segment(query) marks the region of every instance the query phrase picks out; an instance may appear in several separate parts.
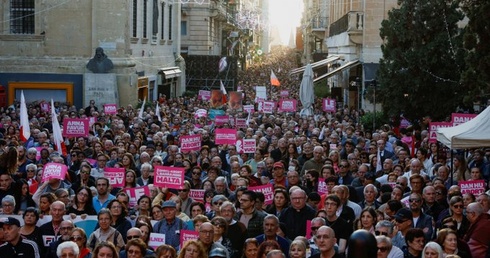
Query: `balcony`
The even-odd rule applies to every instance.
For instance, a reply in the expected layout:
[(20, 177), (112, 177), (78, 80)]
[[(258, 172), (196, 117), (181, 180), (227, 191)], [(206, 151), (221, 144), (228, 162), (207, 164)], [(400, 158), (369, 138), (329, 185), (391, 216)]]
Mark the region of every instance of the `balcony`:
[(315, 36), (315, 37), (323, 39), (324, 37), (325, 39), (325, 33), (328, 26), (328, 17), (313, 17), (311, 20), (311, 31)]
[(350, 37), (351, 41), (357, 44), (361, 44), (362, 42), (363, 27), (364, 25), (363, 12), (357, 12), (353, 11), (349, 12), (338, 20), (334, 22), (330, 25), (328, 34), (330, 38), (331, 37), (338, 35), (342, 33), (347, 32)]

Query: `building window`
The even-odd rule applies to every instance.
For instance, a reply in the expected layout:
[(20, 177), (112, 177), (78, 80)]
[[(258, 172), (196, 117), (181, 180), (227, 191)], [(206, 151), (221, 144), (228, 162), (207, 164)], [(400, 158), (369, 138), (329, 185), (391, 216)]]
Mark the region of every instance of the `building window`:
[(132, 35), (133, 37), (137, 37), (137, 10), (138, 12), (137, 4), (138, 6), (137, 0), (133, 0), (133, 4), (132, 9), (133, 12), (132, 17)]
[(162, 2), (161, 7), (161, 11), (162, 15), (161, 20), (161, 39), (164, 40), (165, 36), (164, 31), (165, 25), (164, 27), (165, 21), (165, 16), (164, 18), (165, 11), (164, 13), (165, 8), (165, 4), (166, 3)]
[(15, 34), (35, 34), (35, 0), (10, 0), (10, 33)]
[(169, 5), (169, 40), (172, 40), (172, 21), (173, 5)]
[(144, 0), (143, 13), (143, 38), (148, 38), (147, 35), (148, 20), (147, 22), (148, 15), (148, 0)]
[(187, 21), (181, 21), (181, 34), (182, 36), (186, 36), (187, 34)]

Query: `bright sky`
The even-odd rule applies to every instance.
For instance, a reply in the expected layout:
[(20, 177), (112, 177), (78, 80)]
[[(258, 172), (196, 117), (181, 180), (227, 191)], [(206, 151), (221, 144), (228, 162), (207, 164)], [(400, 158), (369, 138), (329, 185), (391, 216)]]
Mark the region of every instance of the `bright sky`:
[(303, 0), (269, 0), (269, 7), (270, 13), (269, 20), (271, 24), (278, 26), (281, 39), (282, 43), (286, 45), (288, 44), (290, 33), (292, 28), (297, 28), (300, 24), (301, 18), (303, 10)]

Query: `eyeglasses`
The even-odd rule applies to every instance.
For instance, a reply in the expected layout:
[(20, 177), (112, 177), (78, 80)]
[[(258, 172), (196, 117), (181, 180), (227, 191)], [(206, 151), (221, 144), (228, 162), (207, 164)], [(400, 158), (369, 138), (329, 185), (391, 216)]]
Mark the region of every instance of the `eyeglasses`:
[(90, 174), (90, 171), (80, 171), (81, 174)]
[(442, 192), (438, 191), (436, 191), (435, 194), (438, 195), (442, 195)]
[(376, 236), (383, 235), (384, 236), (388, 236), (388, 233), (384, 232), (383, 232), (376, 230), (375, 233)]
[(458, 209), (462, 209), (465, 207), (462, 205), (453, 205), (454, 208)]
[(107, 160), (105, 159), (98, 159), (99, 162), (107, 162)]
[(222, 202), (215, 202), (212, 204), (220, 206), (224, 203)]
[(60, 229), (59, 227), (60, 231), (67, 230), (71, 230), (74, 228), (72, 227), (60, 227)]
[(72, 157), (76, 157), (78, 155), (76, 154), (71, 154)]
[(417, 203), (421, 201), (421, 199), (409, 199), (409, 202), (417, 202)]
[(219, 228), (225, 228), (225, 225), (220, 223), (214, 223), (213, 225)]
[(202, 173), (200, 172), (192, 172), (193, 175), (200, 175)]
[(122, 209), (122, 206), (112, 206), (111, 209)]
[(311, 227), (311, 229), (310, 227), (311, 231), (315, 231), (319, 229), (319, 227)]
[(27, 170), (27, 172), (35, 172), (35, 170)]
[(127, 236), (127, 240), (138, 239), (141, 237), (136, 235), (134, 236)]
[(378, 251), (383, 253), (388, 251), (388, 247), (378, 247)]
[(70, 236), (70, 241), (78, 241), (83, 240), (83, 237), (79, 236), (72, 236), (71, 238)]

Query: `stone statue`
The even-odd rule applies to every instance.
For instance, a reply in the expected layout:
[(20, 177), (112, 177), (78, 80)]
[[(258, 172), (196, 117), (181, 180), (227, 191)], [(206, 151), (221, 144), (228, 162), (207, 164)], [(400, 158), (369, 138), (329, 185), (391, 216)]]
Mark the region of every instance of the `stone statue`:
[(112, 70), (114, 66), (111, 60), (105, 54), (103, 48), (97, 46), (94, 57), (90, 60), (86, 66), (87, 69), (94, 73), (107, 73)]

